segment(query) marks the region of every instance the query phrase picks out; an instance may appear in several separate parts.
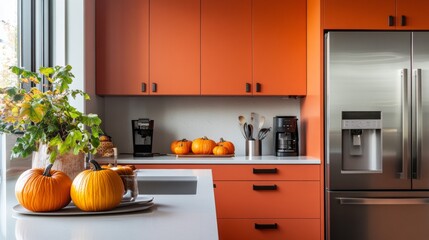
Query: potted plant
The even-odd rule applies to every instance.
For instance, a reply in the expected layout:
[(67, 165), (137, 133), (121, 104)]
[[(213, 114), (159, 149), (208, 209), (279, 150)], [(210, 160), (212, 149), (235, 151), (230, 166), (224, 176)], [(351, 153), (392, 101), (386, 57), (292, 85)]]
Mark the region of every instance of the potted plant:
[[(71, 90), (69, 87), (73, 80), (74, 76), (71, 71), (72, 66), (41, 67), (38, 73), (29, 71), (15, 66), (9, 67), (11, 71), (18, 76), (19, 84), (30, 83), (39, 84), (43, 77), (50, 83), (45, 86), (48, 90), (42, 91), (35, 86), (27, 90), (19, 87), (0, 88), (0, 132), (9, 133), (22, 133), (12, 149), (11, 157), (26, 157), (34, 152), (33, 159), (33, 167), (45, 167), (47, 163), (54, 163), (54, 169), (63, 170), (73, 179), (79, 171), (69, 174), (65, 168), (76, 168), (76, 164), (84, 168), (84, 153), (95, 153), (99, 143), (99, 134), (102, 132), (100, 128), (101, 120), (96, 114), (84, 114), (69, 104), (70, 97), (83, 96), (84, 100), (89, 100), (89, 95), (80, 90)], [(80, 160), (73, 159), (67, 163), (62, 161), (74, 157)]]

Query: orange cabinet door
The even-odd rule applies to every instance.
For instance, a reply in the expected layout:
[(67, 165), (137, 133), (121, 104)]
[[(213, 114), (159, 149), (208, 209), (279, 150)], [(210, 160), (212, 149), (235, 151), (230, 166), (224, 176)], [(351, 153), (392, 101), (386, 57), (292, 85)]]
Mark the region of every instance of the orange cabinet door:
[(219, 239), (222, 240), (237, 240), (241, 239), (252, 240), (317, 240), (321, 239), (320, 234), (320, 219), (218, 219)]
[(397, 8), (397, 29), (406, 30), (429, 30), (429, 14), (428, 16), (429, 8), (429, 1), (425, 0), (396, 0)]
[(301, 96), (306, 95), (306, 8), (306, 0), (253, 0), (253, 39), (254, 43), (253, 64), (253, 79), (254, 95), (292, 95)]
[(252, 84), (252, 37), (251, 33), (252, 29), (251, 22), (251, 0), (201, 0), (201, 64), (201, 95), (251, 95), (251, 87), (246, 93), (246, 83)]
[[(324, 29), (358, 29), (379, 30), (388, 29), (393, 30), (396, 28), (395, 19), (395, 0), (341, 0), (325, 0), (324, 7), (325, 7), (324, 14)], [(406, 3), (408, 0), (404, 0)]]
[(215, 195), (217, 218), (320, 218), (320, 181), (215, 181)]
[[(150, 94), (155, 95), (200, 95), (200, 0), (151, 0), (150, 5)], [(132, 9), (132, 6), (127, 7)]]
[(122, 1), (112, 0), (96, 0), (96, 41), (95, 45), (96, 49), (96, 93), (100, 95), (143, 95), (149, 92), (144, 88), (148, 86), (149, 73), (149, 0), (126, 0)]

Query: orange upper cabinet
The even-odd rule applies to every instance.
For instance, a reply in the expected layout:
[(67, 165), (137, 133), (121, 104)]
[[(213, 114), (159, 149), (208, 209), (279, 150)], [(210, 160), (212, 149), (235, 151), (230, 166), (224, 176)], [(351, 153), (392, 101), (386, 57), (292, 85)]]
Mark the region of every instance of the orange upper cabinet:
[(121, 1), (113, 0), (96, 0), (96, 93), (100, 95), (137, 95), (148, 94), (144, 90), (148, 83), (149, 75), (149, 43), (149, 0), (125, 0)]
[(201, 95), (251, 95), (252, 73), (252, 37), (251, 0), (201, 0)]
[(150, 0), (150, 83), (150, 95), (200, 95), (200, 0)]
[(425, 0), (355, 0), (351, 1), (337, 0), (325, 0), (324, 21), (324, 29), (351, 29), (374, 30), (409, 30), (407, 29), (420, 30), (429, 29), (429, 17), (427, 13), (429, 10), (429, 1)]
[(397, 8), (397, 22), (396, 20), (397, 29), (412, 30), (429, 30), (429, 0), (396, 0)]
[(253, 79), (254, 95), (291, 95), (302, 96), (306, 95), (306, 4), (307, 0), (253, 0)]

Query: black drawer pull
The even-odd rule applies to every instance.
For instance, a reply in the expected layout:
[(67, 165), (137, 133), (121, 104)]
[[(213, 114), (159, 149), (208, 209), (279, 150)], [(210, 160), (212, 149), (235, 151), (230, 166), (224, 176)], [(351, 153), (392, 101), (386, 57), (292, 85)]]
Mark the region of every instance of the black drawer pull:
[(152, 92), (157, 92), (157, 84), (156, 83), (152, 83)]
[(253, 190), (277, 190), (277, 185), (275, 184), (271, 185), (253, 185)]
[(402, 15), (401, 18), (401, 26), (406, 26), (406, 16)]
[(216, 188), (216, 184), (213, 184), (213, 188)]
[(269, 224), (261, 224), (255, 223), (254, 226), (255, 229), (278, 229), (278, 227), (277, 223)]
[(251, 84), (250, 83), (246, 83), (245, 91), (248, 93), (251, 92)]
[(253, 168), (253, 174), (274, 174), (278, 173), (278, 169), (276, 168), (265, 169), (261, 169)]
[(261, 92), (261, 84), (260, 83), (256, 83), (256, 92)]
[(141, 92), (146, 92), (146, 83), (142, 83), (141, 88)]
[(394, 26), (394, 17), (392, 16), (388, 16), (388, 26)]

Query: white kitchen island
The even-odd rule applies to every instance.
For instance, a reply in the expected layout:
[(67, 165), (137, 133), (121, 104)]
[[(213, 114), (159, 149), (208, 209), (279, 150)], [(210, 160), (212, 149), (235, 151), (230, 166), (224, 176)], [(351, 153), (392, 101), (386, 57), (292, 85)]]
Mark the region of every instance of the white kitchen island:
[(146, 176), (175, 176), (179, 177), (196, 176), (197, 180), (197, 190), (195, 194), (153, 195), (155, 204), (151, 209), (138, 212), (103, 215), (79, 216), (31, 216), (14, 213), (12, 209), (17, 203), (14, 192), (16, 177), (1, 182), (0, 205), (0, 239), (14, 239), (37, 240), (43, 239), (78, 240), (118, 239), (125, 240), (143, 239), (148, 240), (168, 240), (172, 239), (179, 240), (217, 240), (218, 236), (215, 205), (211, 170), (140, 170), (139, 174)]

